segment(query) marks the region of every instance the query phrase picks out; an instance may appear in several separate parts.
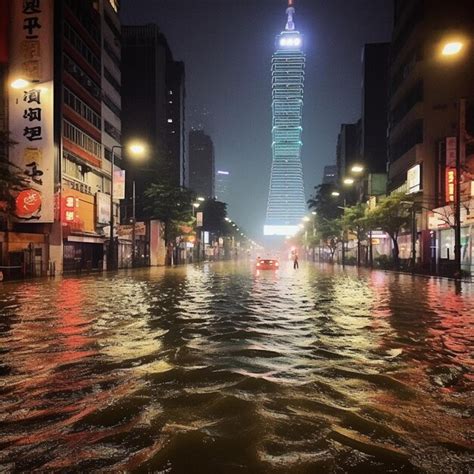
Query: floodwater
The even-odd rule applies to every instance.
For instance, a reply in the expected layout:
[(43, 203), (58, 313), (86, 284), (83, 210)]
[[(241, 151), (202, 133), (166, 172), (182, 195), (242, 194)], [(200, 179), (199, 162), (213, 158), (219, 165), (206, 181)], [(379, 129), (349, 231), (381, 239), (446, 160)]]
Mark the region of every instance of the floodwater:
[(474, 287), (470, 284), (455, 286), (454, 282), (379, 272), (371, 272), (303, 264), (296, 272), (286, 263), (278, 273), (254, 271), (251, 263), (227, 262), (171, 269), (149, 269), (82, 277), (0, 284), (0, 472), (115, 472), (216, 473), (469, 472), (473, 467), (472, 420)]

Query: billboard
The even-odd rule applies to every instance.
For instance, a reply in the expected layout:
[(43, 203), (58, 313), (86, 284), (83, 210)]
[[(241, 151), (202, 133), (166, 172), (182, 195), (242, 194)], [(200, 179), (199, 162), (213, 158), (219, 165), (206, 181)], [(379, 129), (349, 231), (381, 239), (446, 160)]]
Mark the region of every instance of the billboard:
[(12, 141), (16, 143), (10, 151), (10, 161), (19, 168), (27, 183), (26, 189), (17, 195), (14, 214), (18, 222), (49, 223), (54, 222), (54, 164), (55, 160), (53, 110), (54, 93), (53, 54), (53, 0), (30, 0), (10, 2), (11, 11), (9, 51), (10, 61), (9, 85), (14, 84), (9, 90), (9, 126)]
[(113, 192), (114, 200), (121, 200), (125, 199), (125, 171), (117, 168), (115, 168), (114, 173), (114, 183)]

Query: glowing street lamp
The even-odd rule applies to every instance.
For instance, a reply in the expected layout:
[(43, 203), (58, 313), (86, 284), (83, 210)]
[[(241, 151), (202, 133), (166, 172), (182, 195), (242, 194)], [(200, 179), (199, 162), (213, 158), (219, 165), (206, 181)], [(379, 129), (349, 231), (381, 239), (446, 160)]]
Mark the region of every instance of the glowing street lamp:
[(205, 200), (205, 198), (201, 196), (196, 198), (198, 199), (197, 200), (201, 202), (204, 202)]
[(332, 197), (338, 197), (340, 196), (340, 192), (336, 191), (333, 191), (331, 194)]
[(360, 173), (364, 171), (364, 167), (361, 165), (356, 164), (358, 165), (352, 165), (351, 171), (354, 173)]
[(305, 222), (309, 222), (310, 220), (311, 219), (307, 216), (306, 216), (301, 219)]
[(344, 184), (347, 185), (352, 185), (354, 183), (354, 179), (352, 178), (345, 178), (343, 181)]
[(22, 78), (18, 78), (11, 83), (11, 87), (15, 89), (21, 89), (25, 88), (30, 85), (30, 81), (28, 81)]
[(454, 56), (458, 54), (463, 50), (464, 44), (460, 41), (451, 41), (444, 44), (441, 54), (444, 56)]
[(310, 213), (314, 216), (318, 215), (317, 214), (317, 212), (316, 211), (312, 211), (312, 213)]

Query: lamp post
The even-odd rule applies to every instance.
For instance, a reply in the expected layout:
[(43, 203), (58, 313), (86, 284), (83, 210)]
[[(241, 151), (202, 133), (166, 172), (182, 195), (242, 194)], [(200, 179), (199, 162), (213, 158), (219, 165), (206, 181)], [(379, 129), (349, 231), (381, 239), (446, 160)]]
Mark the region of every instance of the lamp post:
[[(133, 156), (142, 156), (145, 152), (146, 148), (143, 144), (135, 143), (127, 147), (120, 145), (112, 145), (111, 152), (110, 193), (110, 226), (109, 243), (108, 270), (116, 269), (116, 265), (114, 239), (114, 207), (113, 203), (114, 197), (114, 177), (115, 155), (115, 149), (127, 149)], [(133, 224), (135, 227), (135, 222)]]

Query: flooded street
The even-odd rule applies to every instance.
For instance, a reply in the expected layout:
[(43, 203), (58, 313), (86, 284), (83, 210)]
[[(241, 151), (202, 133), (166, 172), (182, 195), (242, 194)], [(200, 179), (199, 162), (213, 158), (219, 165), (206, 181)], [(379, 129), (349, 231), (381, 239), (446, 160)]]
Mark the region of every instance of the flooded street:
[(228, 262), (170, 269), (158, 268), (83, 277), (1, 284), (0, 289), (0, 472), (37, 471), (86, 472), (95, 470), (182, 473), (465, 472), (473, 468), (472, 419), (474, 285), (466, 284), (456, 288), (454, 282), (386, 273), (304, 265), (296, 272), (285, 263), (280, 271), (256, 273), (251, 263)]

